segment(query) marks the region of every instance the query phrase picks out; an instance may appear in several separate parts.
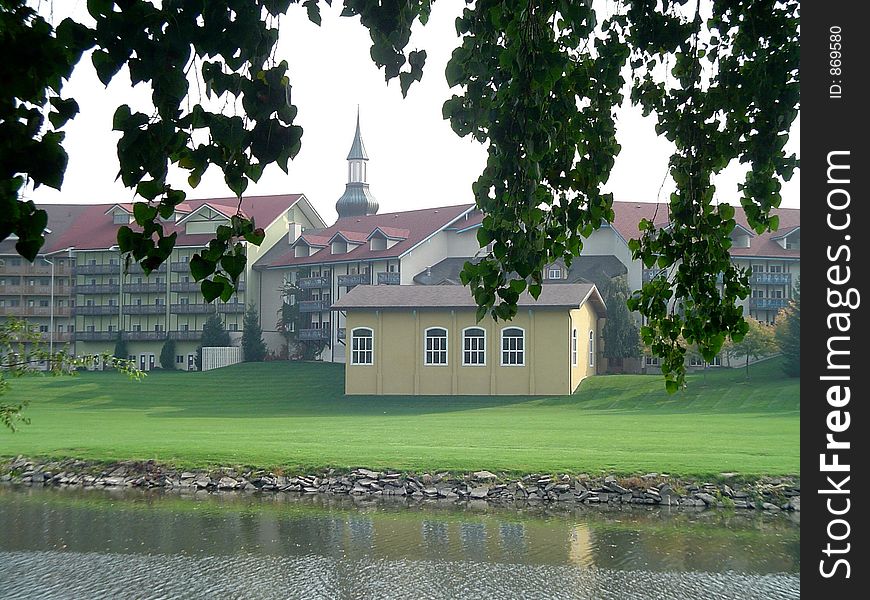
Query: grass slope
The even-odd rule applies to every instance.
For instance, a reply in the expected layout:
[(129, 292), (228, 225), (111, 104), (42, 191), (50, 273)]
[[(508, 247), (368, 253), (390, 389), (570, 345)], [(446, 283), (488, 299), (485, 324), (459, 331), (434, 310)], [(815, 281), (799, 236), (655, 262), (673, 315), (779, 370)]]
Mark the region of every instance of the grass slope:
[(489, 469), (513, 472), (612, 472), (624, 474), (653, 471), (696, 476), (732, 471), (748, 474), (795, 474), (799, 472), (799, 382), (782, 377), (778, 360), (754, 365), (749, 382), (740, 368), (690, 376), (688, 390), (668, 396), (660, 377), (632, 375), (594, 377), (585, 381), (574, 395), (557, 397), (344, 397), (342, 365), (315, 363), (271, 363), (243, 364), (205, 373), (153, 372), (139, 383), (113, 373), (84, 373), (77, 377), (30, 377), (14, 381), (6, 401), (31, 400), (27, 413), (33, 422), (14, 433), (0, 430), (0, 456), (76, 457), (95, 460), (150, 459), (181, 466), (244, 465), (291, 469), (360, 466), (424, 471)]

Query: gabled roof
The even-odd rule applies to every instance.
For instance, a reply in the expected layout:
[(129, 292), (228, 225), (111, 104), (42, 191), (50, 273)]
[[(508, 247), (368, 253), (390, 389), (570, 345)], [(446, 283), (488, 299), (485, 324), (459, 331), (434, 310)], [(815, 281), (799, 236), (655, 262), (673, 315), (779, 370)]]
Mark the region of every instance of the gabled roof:
[(407, 229), (384, 226), (376, 226), (367, 237), (366, 240), (370, 240), (374, 236), (379, 234), (388, 239), (393, 240), (402, 240), (407, 239), (411, 232)]
[[(468, 287), (453, 285), (417, 286), (413, 285), (357, 285), (332, 305), (332, 310), (356, 310), (442, 308), (476, 309), (477, 305)], [(578, 308), (588, 301), (594, 304), (600, 316), (604, 316), (606, 309), (604, 302), (596, 286), (588, 283), (573, 284), (544, 284), (537, 300), (524, 291), (517, 302), (518, 306), (534, 308)]]
[[(55, 224), (50, 213), (49, 224), (61, 233), (52, 237), (52, 249), (74, 247), (78, 250), (93, 250), (106, 249), (117, 244), (117, 225), (105, 214), (117, 204), (96, 204), (94, 205), (75, 205), (78, 209), (68, 227), (62, 228)], [(303, 194), (286, 194), (284, 195), (256, 196), (245, 197), (242, 201), (241, 206), (243, 213), (254, 219), (258, 227), (266, 227), (301, 199)], [(178, 222), (161, 222), (165, 234), (177, 232), (176, 246), (202, 246), (215, 236), (209, 233), (197, 234), (186, 234), (183, 219)], [(228, 198), (189, 199), (185, 200), (192, 213), (206, 204), (220, 214), (229, 215), (235, 214), (239, 203), (238, 197)]]
[(330, 241), (330, 237), (314, 235), (304, 233), (291, 245), (294, 247), (300, 244), (304, 244), (310, 247), (322, 248), (327, 246)]
[[(180, 225), (192, 219), (197, 215), (203, 213), (207, 209), (209, 209), (229, 219), (238, 213), (238, 206), (234, 207), (223, 206), (219, 204), (213, 204), (208, 201), (207, 200), (187, 214), (176, 222)], [(246, 216), (242, 210), (242, 216)]]
[(794, 226), (784, 229), (780, 228), (773, 237), (770, 238), (773, 240), (778, 240), (786, 238), (800, 231), (800, 225)]
[(117, 203), (110, 206), (103, 214), (108, 214), (119, 208), (128, 214), (133, 215), (133, 203)]
[[(82, 213), (90, 207), (86, 205), (64, 203), (66, 204), (38, 204), (37, 208), (47, 211), (48, 225), (44, 231), (45, 243), (39, 252), (40, 256), (69, 248), (69, 244), (63, 245), (61, 241), (63, 234)], [(16, 247), (17, 238), (10, 236), (0, 242), (0, 254), (19, 256)], [(101, 215), (100, 218), (104, 218), (111, 223), (112, 219)], [(106, 205), (101, 206), (105, 209)], [(117, 225), (113, 226), (117, 229)]]
[(341, 238), (348, 243), (361, 244), (367, 241), (368, 237), (362, 232), (342, 230), (337, 230), (329, 239), (329, 243), (331, 243), (337, 238)]
[(342, 232), (346, 237), (352, 234), (363, 241), (377, 228), (390, 228), (407, 231), (407, 237), (398, 241), (392, 247), (382, 250), (371, 250), (370, 245), (364, 243), (346, 253), (333, 255), (327, 250), (321, 250), (309, 256), (297, 257), (287, 244), (278, 243), (255, 264), (260, 268), (277, 268), (291, 266), (392, 258), (397, 258), (410, 251), (417, 245), (461, 218), (474, 207), (470, 204), (458, 205), (409, 211), (339, 218), (331, 227), (318, 230), (309, 230), (302, 236), (325, 238), (328, 242), (337, 232)]

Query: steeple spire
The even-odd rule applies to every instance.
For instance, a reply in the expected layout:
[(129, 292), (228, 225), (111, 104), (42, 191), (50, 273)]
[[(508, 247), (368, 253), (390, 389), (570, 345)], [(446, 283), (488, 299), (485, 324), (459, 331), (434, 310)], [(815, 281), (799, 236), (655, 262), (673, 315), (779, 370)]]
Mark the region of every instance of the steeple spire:
[(378, 203), (369, 190), (366, 174), (368, 158), (361, 136), (359, 107), (358, 105), (356, 128), (351, 148), (347, 157), (348, 163), (348, 179), (345, 192), (336, 203), (336, 208), (339, 218), (376, 214), (378, 209)]

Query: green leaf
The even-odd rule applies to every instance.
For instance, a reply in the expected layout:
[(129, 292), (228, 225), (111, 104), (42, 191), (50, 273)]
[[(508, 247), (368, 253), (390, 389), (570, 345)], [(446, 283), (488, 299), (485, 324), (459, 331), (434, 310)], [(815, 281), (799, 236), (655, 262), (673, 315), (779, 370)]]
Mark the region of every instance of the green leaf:
[(233, 281), (237, 281), (239, 277), (244, 270), (246, 265), (246, 259), (244, 255), (232, 255), (228, 254), (223, 256), (220, 262), (221, 266), (230, 276)]
[(202, 280), (214, 273), (216, 267), (216, 263), (205, 259), (198, 254), (194, 254), (189, 262), (191, 273), (195, 280), (198, 281)]
[(147, 222), (153, 222), (158, 213), (157, 209), (144, 202), (135, 202), (133, 205), (133, 212), (135, 221), (140, 225), (144, 226)]
[(211, 302), (220, 296), (223, 292), (225, 287), (223, 283), (217, 283), (207, 279), (202, 281), (201, 286), (201, 291), (206, 302)]

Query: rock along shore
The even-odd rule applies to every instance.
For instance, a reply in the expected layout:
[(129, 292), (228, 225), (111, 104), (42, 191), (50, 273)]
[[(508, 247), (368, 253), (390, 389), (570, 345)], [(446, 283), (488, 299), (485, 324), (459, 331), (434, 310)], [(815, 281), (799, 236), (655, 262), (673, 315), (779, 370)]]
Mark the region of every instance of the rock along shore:
[(656, 473), (630, 477), (575, 475), (529, 474), (522, 477), (498, 475), (489, 471), (455, 474), (447, 472), (418, 474), (357, 468), (345, 473), (330, 469), (321, 472), (289, 475), (279, 471), (223, 468), (184, 471), (150, 461), (126, 461), (108, 464), (71, 459), (50, 461), (40, 461), (19, 456), (12, 460), (0, 461), (0, 482), (37, 486), (163, 488), (178, 490), (235, 491), (246, 493), (283, 493), (399, 497), (485, 502), (500, 505), (634, 504), (675, 507), (730, 508), (773, 512), (784, 511), (800, 511), (800, 481), (790, 477), (743, 479), (732, 473), (722, 473), (715, 482), (693, 481)]

